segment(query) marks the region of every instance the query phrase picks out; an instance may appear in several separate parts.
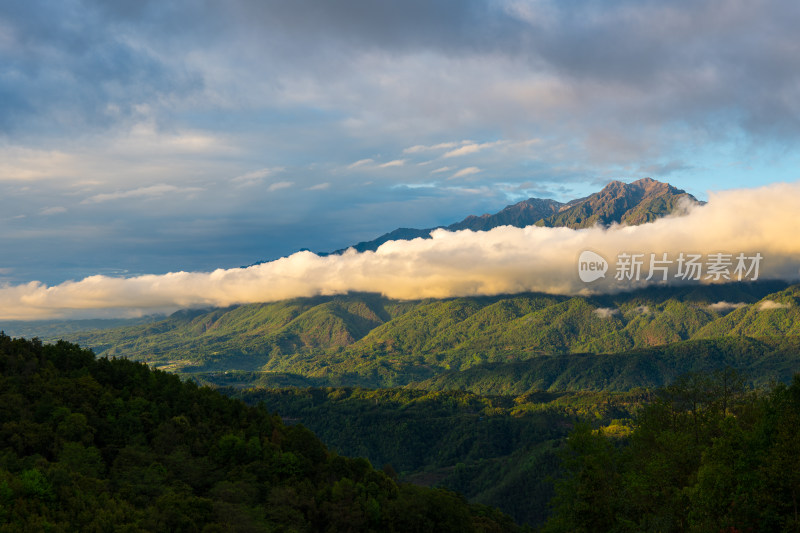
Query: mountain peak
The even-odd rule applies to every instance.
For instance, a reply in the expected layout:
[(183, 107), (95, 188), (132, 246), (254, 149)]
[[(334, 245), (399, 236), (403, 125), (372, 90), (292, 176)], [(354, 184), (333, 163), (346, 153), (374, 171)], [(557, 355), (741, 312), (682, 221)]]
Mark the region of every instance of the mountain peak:
[(600, 191), (580, 200), (570, 202), (560, 209), (558, 213), (536, 222), (536, 225), (548, 227), (569, 227), (575, 229), (591, 227), (597, 224), (608, 225), (615, 223), (634, 225), (650, 222), (675, 211), (684, 200), (698, 202), (693, 196), (667, 183), (661, 182), (648, 177), (629, 183), (613, 180)]
[(682, 194), (686, 192), (676, 188), (668, 183), (662, 182), (647, 177), (628, 183), (616, 180), (611, 182), (602, 189), (598, 194), (604, 195), (613, 194), (617, 195), (626, 194), (640, 195), (642, 197), (650, 197), (663, 194)]
[(586, 228), (597, 224), (608, 225), (615, 223), (634, 225), (650, 222), (677, 210), (684, 198), (697, 203), (693, 196), (669, 184), (647, 177), (628, 183), (616, 180), (609, 183), (600, 191), (589, 196), (563, 203), (550, 199), (530, 198), (508, 206), (494, 214), (471, 215), (460, 221), (449, 225), (426, 229), (398, 228), (375, 239), (361, 242), (348, 248), (337, 250), (332, 254), (339, 254), (350, 248), (360, 252), (376, 249), (389, 240), (411, 240), (417, 238), (430, 238), (430, 232), (436, 229), (484, 231), (500, 226), (526, 227), (532, 225), (555, 227)]
[(556, 213), (565, 204), (549, 199), (530, 198), (506, 207), (496, 214), (485, 214), (478, 216), (471, 215), (459, 222), (450, 225), (444, 228), (453, 231), (467, 229), (475, 231), (486, 231), (494, 227), (505, 225), (520, 227), (528, 226), (545, 217)]

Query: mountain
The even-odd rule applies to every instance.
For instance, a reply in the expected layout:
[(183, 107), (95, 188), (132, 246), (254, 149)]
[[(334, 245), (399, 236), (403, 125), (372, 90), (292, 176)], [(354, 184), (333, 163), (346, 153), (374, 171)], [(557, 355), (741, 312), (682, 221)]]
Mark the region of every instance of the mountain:
[(0, 321), (0, 331), (12, 337), (25, 337), (56, 338), (67, 334), (137, 325), (163, 320), (166, 315), (148, 315), (143, 317), (112, 319), (72, 319), (39, 320), (33, 321), (11, 320)]
[(580, 423), (570, 435), (561, 451), (561, 471), (555, 478), (555, 497), (550, 501), (551, 514), (540, 533), (609, 532), (782, 532), (797, 531), (797, 452), (800, 433), (800, 376), (795, 376), (790, 385), (774, 384), (763, 391), (748, 391), (735, 371), (727, 371), (684, 375), (641, 408), (630, 426), (617, 422), (602, 429)]
[(756, 337), (778, 337), (797, 334), (800, 329), (800, 286), (794, 285), (783, 290), (769, 295), (760, 300), (756, 305), (748, 306), (739, 306), (720, 320), (710, 323), (698, 330), (695, 336), (699, 338), (714, 338), (733, 335)]
[(647, 177), (628, 184), (618, 181), (613, 181), (600, 191), (584, 199), (572, 202), (564, 207), (557, 213), (536, 222), (536, 226), (553, 227), (568, 227), (576, 229), (591, 227), (597, 224), (608, 225), (615, 223), (634, 225), (646, 223), (680, 210), (686, 202), (697, 203), (696, 199), (691, 195), (666, 183), (658, 182)]
[(337, 250), (332, 254), (340, 254), (352, 247), (358, 252), (373, 251), (385, 242), (395, 240), (411, 240), (417, 238), (430, 239), (430, 232), (436, 229), (486, 231), (499, 226), (525, 227), (536, 224), (540, 226), (582, 228), (597, 224), (608, 225), (615, 223), (634, 225), (646, 223), (680, 210), (686, 202), (698, 202), (693, 196), (668, 184), (647, 177), (628, 184), (618, 181), (613, 181), (600, 191), (589, 196), (564, 203), (548, 199), (531, 198), (508, 206), (496, 214), (471, 215), (459, 222), (448, 225), (425, 229), (399, 228), (372, 240), (360, 242), (350, 247)]
[(665, 387), (687, 372), (709, 373), (727, 368), (736, 368), (752, 386), (764, 387), (775, 381), (788, 383), (800, 369), (800, 336), (759, 338), (741, 337), (726, 337), (710, 340), (689, 340), (656, 347), (637, 349), (617, 354), (568, 354), (547, 356), (507, 363), (487, 363), (459, 371), (449, 371), (423, 381), (411, 384), (411, 387), (431, 391), (461, 390), (483, 395), (520, 395), (540, 391), (627, 391)]
[[(404, 228), (399, 228), (370, 241), (359, 242), (351, 247), (360, 253), (369, 250), (373, 251), (386, 242), (394, 240), (411, 240), (417, 238), (430, 239), (430, 233), (436, 229), (445, 229), (449, 231), (455, 231), (467, 229), (474, 231), (487, 231), (495, 227), (506, 225), (518, 227), (525, 227), (533, 224), (537, 221), (556, 213), (565, 205), (554, 200), (531, 198), (509, 206), (494, 214), (484, 214), (479, 216), (471, 215), (461, 221), (450, 225), (424, 229)], [(332, 254), (341, 254), (349, 248), (335, 250)]]
[(373, 294), (303, 298), (271, 303), (242, 305), (230, 308), (177, 313), (161, 322), (67, 336), (68, 340), (79, 342), (103, 355), (130, 357), (164, 369), (188, 373), (226, 371), (253, 371), (262, 384), (300, 383), (324, 385), (397, 386), (428, 379), (444, 372), (468, 369), (482, 364), (524, 361), (547, 355), (590, 353), (613, 354), (695, 339), (730, 337), (779, 337), (800, 335), (800, 286), (787, 287), (783, 282), (653, 288), (614, 295), (572, 297), (532, 294), (408, 301), (392, 300)]
[(549, 199), (530, 198), (516, 204), (508, 206), (496, 214), (486, 214), (479, 216), (470, 215), (460, 222), (449, 225), (445, 229), (452, 231), (467, 229), (475, 231), (486, 231), (495, 227), (507, 225), (517, 227), (525, 227), (532, 224), (541, 219), (558, 212), (565, 204)]
[(262, 406), (253, 408), (214, 391), (128, 360), (96, 359), (91, 352), (65, 342), (50, 345), (0, 335), (0, 403), (3, 423), (0, 427), (0, 528), (4, 531), (333, 531), (368, 532), (385, 531), (510, 532), (519, 531), (510, 518), (491, 508), (469, 503), (453, 492), (396, 482), (393, 470), (375, 470), (366, 459), (347, 458), (333, 453), (303, 425), (288, 426)]
[(499, 508), (520, 523), (527, 523), (535, 528), (543, 523), (548, 514), (547, 503), (553, 495), (551, 478), (558, 474), (558, 446), (574, 425), (576, 416), (588, 416), (594, 421), (609, 425), (614, 419), (629, 418), (647, 396), (640, 393), (536, 393), (519, 396), (485, 397), (462, 391), (433, 392), (416, 389), (306, 388), (282, 389), (253, 388), (225, 391), (251, 405), (263, 405), (270, 411), (301, 423), (312, 431), (331, 449), (344, 456), (364, 456), (374, 465), (391, 464), (402, 480), (454, 490), (473, 502)]

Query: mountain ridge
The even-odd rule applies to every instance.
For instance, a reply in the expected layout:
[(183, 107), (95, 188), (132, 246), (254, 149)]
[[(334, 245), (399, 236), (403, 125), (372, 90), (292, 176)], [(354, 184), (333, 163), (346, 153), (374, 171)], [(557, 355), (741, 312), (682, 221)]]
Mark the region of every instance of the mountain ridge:
[(657, 181), (650, 178), (644, 178), (628, 184), (620, 181), (613, 181), (600, 191), (570, 205), (568, 204), (557, 213), (537, 221), (536, 225), (546, 227), (569, 227), (575, 229), (590, 227), (597, 224), (608, 225), (615, 223), (631, 225), (637, 225), (649, 222), (680, 210), (686, 201), (697, 203), (696, 198), (682, 190), (678, 189), (667, 183)]
[[(614, 295), (566, 297), (532, 293), (502, 296), (398, 301), (371, 294), (303, 298), (263, 304), (250, 304), (192, 314), (177, 314), (161, 322), (70, 336), (66, 339), (94, 349), (101, 355), (132, 357), (160, 368), (184, 373), (235, 370), (296, 374), (332, 385), (395, 386), (427, 379), (447, 370), (464, 370), (480, 364), (529, 360), (544, 355), (587, 353), (617, 353), (684, 341), (723, 337), (800, 336), (800, 286), (775, 282), (672, 288), (648, 289)], [(737, 302), (736, 308), (725, 308), (719, 302)]]
[(667, 183), (647, 178), (643, 178), (632, 182), (612, 181), (599, 192), (564, 203), (550, 199), (531, 198), (507, 206), (495, 214), (471, 215), (456, 223), (423, 229), (409, 228), (398, 228), (379, 237), (328, 253), (317, 253), (322, 256), (341, 254), (350, 249), (354, 249), (358, 252), (374, 251), (386, 242), (394, 240), (411, 240), (417, 238), (430, 239), (430, 233), (438, 228), (453, 231), (465, 230), (484, 231), (501, 226), (524, 227), (534, 225), (549, 227), (569, 227), (575, 229), (590, 227), (596, 224), (609, 225), (614, 223), (634, 225), (647, 223), (680, 210), (685, 202), (700, 203), (694, 196)]

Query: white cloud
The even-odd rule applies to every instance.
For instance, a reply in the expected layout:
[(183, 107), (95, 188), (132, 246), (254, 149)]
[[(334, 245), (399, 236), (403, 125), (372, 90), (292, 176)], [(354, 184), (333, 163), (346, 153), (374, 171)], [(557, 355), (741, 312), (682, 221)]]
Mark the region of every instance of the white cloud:
[[(797, 215), (796, 200), (800, 195), (800, 182), (712, 194), (707, 205), (693, 207), (686, 217), (666, 218), (638, 226), (581, 229), (528, 227), (520, 228), (505, 226), (485, 232), (433, 230), (431, 240), (389, 241), (376, 251), (319, 257), (308, 251), (249, 268), (117, 278), (94, 276), (49, 287), (37, 282), (0, 288), (0, 310), (4, 319), (70, 316), (77, 313), (120, 314), (196, 306), (219, 306), (352, 291), (379, 292), (393, 298), (407, 299), (533, 292), (574, 295), (628, 290), (648, 285), (643, 276), (639, 281), (618, 280), (611, 274), (589, 285), (579, 281), (576, 262), (582, 250), (590, 249), (608, 259), (623, 251), (664, 252), (676, 257), (682, 251), (709, 254), (722, 251), (762, 253), (760, 279), (797, 279), (800, 262), (800, 219)], [(784, 305), (764, 302), (760, 306), (766, 309)]]
[(446, 142), (433, 145), (417, 145), (404, 149), (403, 153), (409, 154), (432, 151), (452, 148), (460, 144), (456, 142)]
[(475, 174), (481, 172), (480, 168), (472, 166), (474, 167), (468, 167), (460, 170), (453, 174), (450, 179), (453, 179), (462, 177)]
[(394, 160), (378, 165), (378, 168), (382, 168), (401, 167), (405, 165), (406, 160), (404, 159), (396, 159), (398, 160)]
[(43, 209), (40, 212), (41, 215), (45, 215), (45, 216), (49, 215), (60, 214), (67, 212), (66, 208), (62, 206), (58, 206), (54, 207), (51, 207)]
[(414, 189), (429, 189), (438, 187), (436, 183), (426, 183), (407, 183), (397, 184), (391, 187), (394, 189), (401, 188)]
[(270, 192), (272, 192), (292, 187), (294, 184), (294, 182), (288, 181), (282, 181), (271, 184), (267, 189)]
[(374, 160), (370, 158), (365, 158), (367, 159), (362, 159), (355, 162), (349, 165), (348, 164), (348, 169), (353, 169), (365, 166), (374, 163)]
[(442, 156), (445, 158), (457, 157), (476, 153), (490, 147), (494, 147), (505, 143), (505, 141), (496, 141), (479, 144), (477, 143), (471, 143), (447, 152)]
[(306, 189), (312, 191), (319, 190), (326, 190), (330, 188), (331, 184), (328, 182), (323, 182), (325, 183), (320, 183), (309, 187)]
[(180, 130), (169, 133), (160, 131), (152, 118), (133, 125), (126, 135), (121, 135), (112, 139), (111, 149), (120, 154), (138, 154), (149, 157), (158, 154), (168, 154), (172, 155), (185, 154), (206, 154), (212, 151), (218, 153), (235, 153), (235, 149), (220, 137), (205, 131), (195, 130)]
[(445, 166), (443, 167), (441, 167), (430, 172), (433, 174), (447, 172), (453, 169), (455, 167)]
[(461, 156), (476, 153), (481, 149), (479, 144), (470, 144), (459, 148), (452, 150), (448, 152), (443, 155), (444, 158), (448, 158)]
[(179, 187), (168, 184), (159, 184), (125, 191), (118, 191), (111, 193), (100, 193), (85, 199), (81, 203), (85, 204), (98, 203), (122, 199), (137, 198), (153, 198), (172, 193), (189, 193), (201, 191), (201, 188), (193, 187)]
[(67, 175), (72, 175), (70, 169), (79, 163), (74, 155), (59, 151), (52, 151), (18, 147), (5, 147), (0, 150), (0, 181), (30, 181)]
[(597, 308), (592, 312), (596, 314), (601, 318), (606, 319), (610, 318), (615, 315), (619, 314), (620, 310), (616, 308)]
[(235, 177), (231, 179), (231, 182), (238, 184), (240, 186), (246, 186), (258, 184), (266, 178), (284, 170), (283, 166), (273, 168), (264, 168), (249, 172)]
[(375, 160), (370, 158), (362, 159), (347, 166), (348, 169), (367, 168), (378, 169), (398, 167), (403, 167), (407, 160), (405, 159), (396, 159), (383, 163), (377, 164)]
[(724, 313), (747, 306), (748, 304), (742, 302), (734, 303), (723, 301), (722, 301), (707, 305), (710, 309), (715, 312)]
[(758, 308), (761, 311), (767, 310), (784, 309), (791, 307), (789, 303), (781, 303), (770, 300), (764, 300), (759, 303)]

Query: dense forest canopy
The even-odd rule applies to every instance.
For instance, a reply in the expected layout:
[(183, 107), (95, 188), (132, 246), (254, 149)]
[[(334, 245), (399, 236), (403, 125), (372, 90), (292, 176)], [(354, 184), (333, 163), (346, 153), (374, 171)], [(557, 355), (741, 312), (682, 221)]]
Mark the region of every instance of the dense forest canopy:
[(561, 453), (564, 475), (557, 484), (552, 516), (543, 529), (545, 533), (568, 532), (680, 532), (794, 532), (800, 530), (800, 461), (800, 375), (795, 377), (791, 385), (777, 384), (766, 395), (748, 392), (736, 372), (727, 371), (710, 375), (706, 373), (688, 374), (660, 392), (659, 397), (644, 408), (638, 416), (635, 428), (627, 438), (620, 438), (582, 424), (569, 436)]
[(0, 531), (413, 531), (516, 531), (511, 519), (490, 508), (469, 503), (453, 492), (397, 483), (389, 474), (375, 469), (364, 459), (349, 459), (331, 452), (308, 430), (301, 425), (285, 426), (279, 417), (260, 407), (251, 407), (212, 390), (129, 360), (97, 358), (90, 351), (62, 341), (51, 345), (0, 335)]
[[(399, 302), (368, 294), (300, 299), (211, 310), (181, 311), (164, 320), (78, 334), (62, 323), (55, 329), (86, 341), (104, 354), (102, 358), (63, 340), (50, 345), (0, 335), (0, 516), (9, 531), (16, 528), (103, 531), (112, 522), (135, 530), (316, 530), (320, 528), (386, 531), (437, 525), (438, 530), (513, 530), (522, 524), (554, 531), (597, 530), (700, 531), (760, 523), (792, 531), (796, 523), (787, 518), (797, 487), (785, 467), (779, 489), (767, 479), (774, 460), (771, 441), (782, 430), (767, 407), (773, 396), (797, 389), (792, 376), (800, 370), (800, 285), (746, 283), (718, 286), (651, 289), (616, 295), (570, 298), (537, 294)], [(725, 474), (709, 463), (717, 446), (739, 437), (746, 471), (762, 477), (742, 480), (733, 465)], [(419, 499), (422, 512), (408, 514), (406, 506)], [(788, 454), (799, 447), (790, 440), (784, 443)], [(720, 396), (719, 378), (730, 381)]]
[[(445, 374), (496, 365), (530, 361), (543, 356), (563, 356), (544, 372), (558, 389), (563, 380), (551, 371), (571, 362), (570, 354), (623, 354), (688, 342), (687, 353), (697, 349), (700, 342), (745, 339), (780, 339), (800, 337), (800, 286), (777, 282), (760, 282), (674, 287), (658, 287), (611, 295), (571, 298), (536, 293), (436, 300), (397, 301), (372, 294), (312, 297), (210, 310), (185, 310), (158, 322), (84, 333), (57, 334), (47, 340), (67, 339), (93, 349), (100, 355), (129, 357), (169, 371), (183, 373), (244, 371), (265, 373), (259, 381), (263, 385), (394, 387), (436, 379)], [(635, 376), (609, 377), (622, 390), (627, 382), (637, 386), (662, 386), (681, 372), (662, 367), (658, 372), (645, 374), (646, 381), (637, 383)], [(575, 368), (580, 377), (589, 376), (591, 369)], [(535, 388), (549, 388), (543, 381), (534, 383)], [(719, 368), (742, 361), (722, 361)], [(497, 391), (474, 389), (488, 395)], [(620, 366), (610, 374), (625, 372)], [(786, 352), (777, 355), (786, 361)]]

